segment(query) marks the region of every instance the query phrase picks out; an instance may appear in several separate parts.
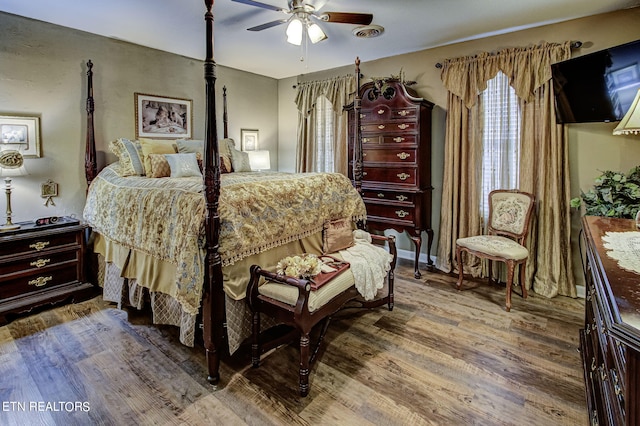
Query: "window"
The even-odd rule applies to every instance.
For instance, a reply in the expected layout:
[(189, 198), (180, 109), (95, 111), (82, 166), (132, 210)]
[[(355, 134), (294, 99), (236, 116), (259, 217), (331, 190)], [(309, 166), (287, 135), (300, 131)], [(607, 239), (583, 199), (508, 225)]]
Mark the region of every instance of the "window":
[(316, 142), (315, 163), (317, 172), (334, 172), (334, 161), (335, 157), (334, 152), (334, 112), (331, 102), (323, 94), (316, 99), (315, 136)]
[(482, 180), (482, 191), (480, 203), (482, 216), (486, 222), (489, 214), (488, 195), (493, 189), (515, 189), (519, 186), (520, 131), (521, 115), (515, 90), (509, 85), (508, 77), (500, 71), (496, 77), (488, 81), (487, 87), (481, 96), (484, 118), (483, 141)]

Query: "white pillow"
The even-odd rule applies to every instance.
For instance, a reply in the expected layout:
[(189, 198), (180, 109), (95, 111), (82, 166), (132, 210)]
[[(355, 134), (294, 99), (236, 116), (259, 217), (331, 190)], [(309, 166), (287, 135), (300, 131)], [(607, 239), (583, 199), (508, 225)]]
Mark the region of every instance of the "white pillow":
[(181, 154), (165, 154), (165, 158), (166, 158), (171, 170), (171, 177), (202, 177), (197, 161), (196, 153), (183, 153)]

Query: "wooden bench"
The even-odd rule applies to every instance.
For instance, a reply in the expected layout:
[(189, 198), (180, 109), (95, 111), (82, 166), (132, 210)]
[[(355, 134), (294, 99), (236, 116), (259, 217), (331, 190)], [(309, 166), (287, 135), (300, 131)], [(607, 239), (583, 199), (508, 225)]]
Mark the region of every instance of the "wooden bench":
[[(286, 276), (267, 271), (256, 265), (251, 266), (251, 276), (246, 299), (253, 314), (252, 333), (252, 367), (259, 367), (261, 354), (290, 340), (295, 336), (299, 336), (300, 359), (299, 374), (299, 394), (304, 397), (309, 393), (309, 371), (315, 361), (321, 344), (332, 316), (351, 302), (347, 307), (360, 308), (373, 308), (387, 304), (389, 311), (393, 309), (394, 272), (397, 256), (395, 237), (387, 236), (371, 235), (373, 242), (386, 243), (392, 257), (391, 268), (387, 274), (385, 286), (379, 293), (383, 291), (384, 296), (370, 301), (365, 301), (354, 286), (352, 274), (345, 272), (337, 276), (317, 290), (311, 290), (311, 281)], [(261, 343), (260, 322), (260, 314), (266, 314), (280, 322), (293, 327), (292, 332), (283, 337)], [(293, 297), (276, 299), (268, 296), (261, 289), (262, 278), (268, 280), (263, 285), (285, 285), (297, 288), (297, 298), (294, 292)], [(310, 332), (320, 321), (324, 322), (313, 351), (310, 350)]]

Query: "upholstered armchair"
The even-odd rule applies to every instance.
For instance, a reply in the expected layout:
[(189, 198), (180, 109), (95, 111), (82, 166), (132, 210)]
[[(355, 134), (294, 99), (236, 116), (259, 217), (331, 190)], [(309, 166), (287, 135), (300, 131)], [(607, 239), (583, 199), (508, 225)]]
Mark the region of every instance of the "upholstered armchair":
[(511, 308), (511, 297), (514, 273), (516, 265), (519, 265), (519, 282), (522, 289), (522, 297), (526, 299), (527, 293), (525, 282), (525, 267), (529, 252), (525, 244), (535, 200), (532, 194), (516, 190), (494, 190), (489, 195), (489, 216), (487, 234), (457, 239), (456, 244), (456, 256), (459, 272), (459, 276), (456, 289), (461, 290), (463, 278), (462, 251), (478, 257), (488, 259), (488, 272), (490, 282), (492, 278), (492, 261), (500, 261), (505, 263), (507, 267), (506, 298), (506, 311), (509, 312)]

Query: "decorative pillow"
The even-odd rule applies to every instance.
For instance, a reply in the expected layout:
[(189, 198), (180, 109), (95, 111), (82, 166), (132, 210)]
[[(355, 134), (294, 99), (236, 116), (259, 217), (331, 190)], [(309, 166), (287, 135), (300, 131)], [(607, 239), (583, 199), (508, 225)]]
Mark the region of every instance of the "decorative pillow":
[(177, 141), (176, 139), (177, 153), (199, 153), (203, 158), (204, 154), (204, 140), (191, 140), (179, 139)]
[(120, 176), (140, 176), (145, 175), (145, 171), (142, 160), (143, 155), (142, 153), (141, 144), (137, 141), (131, 141), (125, 138), (120, 138), (109, 143), (109, 148), (118, 158), (120, 165)]
[(168, 177), (171, 175), (171, 169), (167, 160), (164, 154), (149, 154), (148, 159), (149, 157), (151, 167), (147, 172), (147, 177), (153, 178), (157, 178)]
[(143, 138), (139, 139), (141, 145), (143, 156), (143, 162), (145, 170), (148, 174), (151, 169), (151, 164), (149, 158), (149, 154), (173, 154), (177, 152), (175, 142), (172, 140), (158, 140)]
[(185, 153), (181, 154), (164, 154), (169, 164), (171, 171), (170, 177), (193, 177), (191, 176), (201, 177), (202, 175), (198, 166), (196, 153)]
[(235, 147), (235, 141), (230, 138), (226, 138), (219, 141), (219, 151), (220, 155), (226, 155), (231, 156), (231, 150), (237, 149)]
[(252, 170), (251, 168), (248, 154), (245, 152), (239, 151), (235, 149), (231, 149), (231, 161), (234, 172), (251, 172)]
[(234, 171), (232, 165), (231, 157), (228, 155), (222, 155), (221, 153), (220, 158), (220, 173), (230, 173)]
[(352, 222), (348, 219), (339, 219), (328, 222), (325, 222), (323, 228), (323, 254), (331, 253), (335, 253), (339, 251), (353, 246), (354, 242), (352, 230)]

